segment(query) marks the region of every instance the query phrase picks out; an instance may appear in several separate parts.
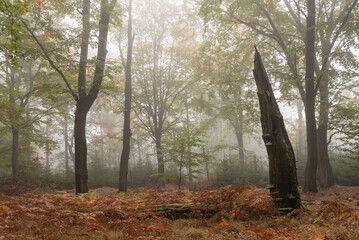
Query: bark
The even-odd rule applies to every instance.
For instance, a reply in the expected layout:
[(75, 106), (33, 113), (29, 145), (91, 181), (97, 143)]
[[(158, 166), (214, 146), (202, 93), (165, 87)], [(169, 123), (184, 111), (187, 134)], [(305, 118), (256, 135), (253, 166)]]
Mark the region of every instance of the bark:
[(74, 134), (75, 144), (75, 178), (76, 194), (81, 193), (88, 193), (88, 183), (87, 160), (87, 154), (86, 131), (86, 119), (88, 111), (84, 110), (83, 103), (79, 101), (77, 104), (75, 114)]
[(76, 194), (88, 192), (87, 156), (86, 129), (86, 122), (87, 114), (96, 99), (102, 83), (103, 79), (105, 62), (107, 53), (107, 40), (110, 15), (116, 1), (112, 1), (110, 5), (107, 0), (101, 0), (101, 11), (99, 25), (99, 37), (96, 66), (91, 87), (88, 94), (86, 94), (86, 89), (85, 85), (86, 81), (86, 71), (87, 53), (85, 53), (89, 49), (82, 45), (88, 45), (88, 36), (86, 32), (90, 30), (89, 21), (89, 17), (88, 13), (90, 8), (90, 0), (84, 0), (83, 11), (83, 35), (80, 60), (79, 72), (78, 83), (79, 97), (76, 104), (74, 129), (75, 147), (75, 166)]
[(12, 128), (12, 153), (11, 157), (12, 167), (13, 181), (16, 182), (19, 178), (20, 176), (19, 171), (19, 132), (13, 125)]
[(127, 56), (127, 60), (126, 64), (123, 62), (125, 69), (125, 99), (124, 116), (123, 139), (123, 146), (122, 150), (120, 163), (119, 182), (119, 192), (127, 192), (127, 185), (128, 165), (130, 153), (130, 148), (131, 130), (130, 126), (131, 118), (131, 112), (132, 90), (131, 82), (132, 78), (131, 72), (132, 56), (132, 49), (134, 37), (132, 35), (132, 1), (130, 0), (129, 3), (129, 7), (128, 14), (129, 12), (128, 27), (128, 41)]
[(306, 61), (305, 88), (306, 92), (305, 99), (306, 127), (307, 137), (307, 157), (308, 157), (305, 171), (305, 175), (303, 191), (308, 192), (317, 192), (316, 176), (318, 157), (316, 125), (315, 112), (315, 96), (316, 96), (314, 76), (315, 66), (315, 17), (316, 13), (315, 6), (315, 0), (307, 0), (307, 11), (308, 9), (307, 18), (306, 41), (306, 47), (305, 51)]
[[(50, 155), (49, 144), (50, 143), (46, 142), (46, 148), (45, 146), (46, 153), (45, 151), (46, 167), (46, 173), (49, 174), (50, 172)], [(49, 127), (47, 123), (46, 128), (46, 138), (50, 137), (49, 136)]]
[(238, 128), (235, 129), (235, 133), (239, 150), (239, 160), (241, 165), (243, 166), (245, 162), (244, 155), (244, 149), (243, 132), (243, 122), (241, 118), (239, 121)]
[(242, 166), (245, 164), (244, 147), (243, 135), (244, 129), (243, 107), (241, 103), (242, 103), (242, 91), (241, 87), (243, 87), (239, 85), (238, 90), (238, 100), (240, 104), (238, 108), (239, 114), (238, 118), (236, 119), (238, 127), (237, 129), (236, 127), (236, 136), (239, 149), (239, 159)]
[(157, 155), (158, 169), (158, 173), (160, 176), (164, 174), (164, 162), (162, 149), (161, 134), (157, 134), (156, 141), (156, 151)]
[(182, 189), (181, 188), (182, 176), (182, 165), (181, 163), (179, 170), (179, 177), (178, 186), (178, 190)]
[[(206, 177), (207, 177), (208, 185), (210, 184), (209, 168), (208, 159), (209, 158), (205, 157), (205, 163)], [(202, 150), (202, 152), (204, 156), (205, 156), (205, 148), (203, 145)]]
[[(11, 157), (12, 169), (13, 181), (16, 182), (19, 178), (20, 177), (19, 170), (19, 133), (18, 126), (13, 122), (16, 121), (15, 117), (13, 113), (9, 114), (11, 122), (12, 138), (12, 148)], [(10, 73), (11, 89), (14, 90), (15, 80), (15, 73), (11, 67), (10, 69)], [(14, 97), (10, 92), (9, 101), (13, 108), (14, 107), (16, 102)]]
[(258, 91), (258, 95), (261, 114), (261, 120), (263, 135), (263, 139), (267, 150), (269, 161), (270, 192), (275, 202), (275, 206), (278, 208), (287, 208), (296, 209), (301, 207), (301, 201), (299, 192), (299, 188), (296, 171), (296, 164), (294, 152), (284, 125), (283, 117), (281, 113), (275, 98), (266, 72), (257, 49), (256, 48), (254, 67), (253, 71)]
[(90, 0), (83, 0), (82, 19), (82, 32), (81, 45), (79, 66), (78, 83), (78, 91), (79, 93), (76, 104), (75, 117), (74, 128), (75, 150), (75, 180), (76, 194), (81, 193), (88, 193), (88, 183), (87, 160), (86, 126), (86, 120), (87, 114), (92, 104), (84, 100), (87, 98), (86, 89), (87, 66), (88, 50), (89, 41), (90, 35), (90, 14), (91, 4)]
[(142, 153), (141, 147), (140, 140), (137, 134), (137, 142), (138, 156), (138, 160), (141, 164), (143, 162), (142, 159), (142, 154), (141, 151)]
[[(48, 150), (47, 150), (45, 154), (46, 164), (46, 171), (48, 175), (50, 172), (50, 154)], [(48, 148), (48, 144), (45, 145), (47, 145), (46, 148)]]
[(69, 154), (68, 137), (68, 124), (67, 119), (68, 118), (64, 117), (64, 136), (65, 158), (65, 170), (66, 178), (69, 179)]
[[(190, 131), (190, 127), (189, 112), (189, 108), (187, 100), (187, 98), (185, 103), (186, 109), (186, 128), (188, 135)], [(193, 182), (192, 172), (192, 168), (190, 164), (189, 164), (188, 165), (188, 171), (189, 181), (192, 182)], [(190, 158), (190, 154), (186, 154), (186, 160), (187, 162), (190, 163), (191, 159)], [(188, 147), (187, 152), (188, 153), (192, 152), (191, 151), (191, 147)]]
[(305, 175), (303, 191), (306, 192), (317, 192), (316, 176), (318, 157), (317, 152), (317, 139), (316, 128), (315, 115), (314, 111), (315, 111), (314, 103), (312, 104), (307, 104), (306, 110), (305, 112), (307, 117), (306, 118), (307, 145), (307, 157), (308, 155), (305, 171)]
[(318, 170), (318, 177), (320, 186), (325, 188), (330, 187), (334, 185), (334, 178), (329, 158), (328, 149), (327, 138), (328, 140), (327, 133), (328, 126), (329, 116), (328, 118), (329, 110), (329, 80), (327, 76), (323, 76), (323, 78), (320, 84), (320, 89), (319, 87), (320, 95), (320, 101), (319, 120), (317, 132), (318, 142), (318, 151), (319, 155)]

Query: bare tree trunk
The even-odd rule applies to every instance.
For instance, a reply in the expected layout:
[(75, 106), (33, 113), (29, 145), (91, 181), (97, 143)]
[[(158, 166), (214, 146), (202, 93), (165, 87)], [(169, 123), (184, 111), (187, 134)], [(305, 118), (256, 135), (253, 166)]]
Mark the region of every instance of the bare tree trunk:
[[(48, 175), (50, 172), (50, 157), (49, 159), (50, 155), (49, 151), (46, 151), (45, 155), (46, 161), (46, 171)], [(46, 148), (48, 148), (48, 143), (47, 146)]]
[(182, 164), (180, 164), (179, 173), (178, 189), (179, 191), (181, 189), (182, 175)]
[(137, 134), (137, 143), (138, 155), (138, 159), (140, 163), (144, 162), (142, 160), (142, 154), (141, 150), (142, 152), (141, 147), (140, 140), (138, 136)]
[(64, 117), (64, 136), (65, 158), (65, 169), (66, 179), (69, 179), (69, 160), (68, 137), (68, 124), (67, 119), (68, 118)]
[[(209, 158), (205, 157), (205, 161), (206, 174), (208, 183), (209, 186), (210, 183), (209, 168), (208, 160), (208, 159)], [(202, 152), (204, 156), (205, 156), (205, 149), (203, 145)]]
[(330, 187), (334, 185), (334, 178), (332, 170), (329, 159), (327, 139), (328, 120), (329, 108), (329, 88), (328, 90), (329, 80), (325, 73), (320, 83), (320, 88), (319, 86), (320, 94), (320, 103), (319, 120), (317, 132), (318, 142), (318, 151), (319, 155), (318, 170), (318, 174), (319, 182), (320, 186), (325, 188)]
[(12, 153), (11, 157), (12, 167), (13, 181), (16, 182), (19, 178), (20, 176), (19, 171), (19, 132), (13, 125), (12, 128)]
[[(10, 113), (11, 126), (12, 134), (12, 148), (11, 157), (12, 169), (13, 181), (16, 182), (19, 178), (19, 131), (17, 127), (14, 122), (15, 118), (13, 113)], [(11, 89), (14, 90), (15, 80), (15, 73), (11, 67), (10, 69), (10, 73)], [(9, 100), (9, 101), (13, 108), (15, 104), (15, 99), (12, 93), (10, 93)]]
[[(189, 109), (187, 99), (186, 100), (186, 104), (185, 102), (186, 110), (186, 128), (188, 135), (190, 131), (189, 111)], [(192, 167), (189, 163), (188, 165), (188, 171), (189, 181), (192, 182), (193, 182), (192, 171)], [(186, 154), (186, 161), (189, 162), (191, 161), (190, 156), (190, 154)], [(191, 147), (188, 147), (187, 152), (188, 153), (192, 152), (191, 151)]]
[(261, 115), (261, 121), (263, 134), (263, 138), (267, 151), (269, 159), (269, 171), (271, 188), (270, 189), (271, 195), (274, 199), (276, 208), (287, 208), (296, 209), (301, 207), (301, 202), (296, 171), (296, 164), (294, 152), (284, 125), (283, 117), (278, 106), (275, 98), (266, 72), (257, 49), (256, 48), (254, 67), (253, 73), (255, 77), (258, 93)]
[(76, 107), (75, 116), (74, 132), (75, 146), (75, 176), (76, 194), (81, 193), (88, 193), (88, 182), (87, 159), (87, 154), (86, 131), (86, 120), (88, 111), (82, 110), (85, 107), (82, 107), (79, 100)]
[[(50, 158), (49, 160), (50, 155), (49, 144), (50, 143), (46, 142), (45, 150), (46, 150), (45, 154), (46, 164), (46, 174), (49, 175), (50, 171)], [(49, 136), (49, 127), (47, 122), (46, 129), (46, 138), (50, 137)]]
[(238, 129), (235, 129), (235, 133), (237, 141), (239, 154), (239, 160), (242, 167), (245, 164), (244, 151), (243, 131), (243, 121), (241, 120), (239, 120), (239, 124)]
[[(243, 108), (242, 104), (240, 104), (239, 109), (239, 115), (237, 120), (238, 124), (238, 130), (236, 130), (236, 133), (239, 150), (239, 157), (240, 163), (243, 167), (245, 163), (244, 149), (243, 132), (243, 124), (244, 126), (243, 119)], [(242, 87), (240, 84), (238, 87), (238, 99), (239, 103), (242, 103)]]
[(129, 0), (129, 7), (128, 12), (129, 16), (128, 21), (128, 41), (127, 56), (127, 60), (126, 65), (123, 59), (123, 64), (125, 68), (125, 79), (126, 77), (125, 86), (125, 99), (124, 116), (123, 139), (123, 145), (120, 163), (119, 182), (119, 192), (127, 192), (127, 182), (128, 166), (130, 151), (130, 140), (132, 135), (130, 126), (131, 118), (131, 112), (132, 90), (131, 82), (132, 78), (131, 74), (132, 54), (132, 49), (134, 38), (132, 35), (132, 0)]
[(305, 100), (306, 125), (307, 139), (307, 158), (308, 156), (305, 172), (305, 180), (304, 184), (303, 191), (308, 192), (317, 192), (316, 175), (318, 158), (317, 131), (316, 127), (315, 110), (315, 96), (316, 98), (315, 87), (314, 75), (315, 69), (315, 18), (316, 12), (315, 7), (315, 0), (307, 0), (307, 12), (308, 10), (307, 19), (306, 42), (306, 71), (305, 80), (306, 82), (305, 87), (306, 91)]
[(156, 149), (158, 165), (158, 173), (159, 175), (163, 175), (165, 171), (164, 166), (164, 162), (162, 149), (161, 136), (160, 134), (155, 134), (157, 135), (156, 140)]

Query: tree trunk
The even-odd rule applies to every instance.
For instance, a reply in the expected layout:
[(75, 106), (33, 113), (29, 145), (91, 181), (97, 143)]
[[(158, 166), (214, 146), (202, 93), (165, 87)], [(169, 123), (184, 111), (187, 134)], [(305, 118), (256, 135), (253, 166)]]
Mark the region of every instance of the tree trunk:
[[(47, 149), (45, 154), (46, 164), (46, 173), (49, 174), (50, 172), (50, 154), (48, 150)], [(48, 144), (46, 144), (46, 148), (48, 148)]]
[(86, 111), (82, 105), (80, 101), (77, 104), (75, 114), (74, 134), (75, 142), (75, 174), (76, 190), (76, 194), (81, 193), (88, 193), (88, 184), (87, 179), (88, 181), (87, 162), (87, 154), (86, 131), (86, 119), (88, 110)]
[[(187, 98), (185, 103), (186, 109), (186, 128), (188, 135), (190, 132), (190, 127), (189, 112), (189, 108), (187, 100)], [(189, 181), (192, 182), (193, 182), (192, 172), (192, 168), (191, 164), (189, 164), (188, 165), (188, 171)], [(190, 163), (191, 159), (189, 158), (191, 157), (190, 154), (186, 154), (186, 161), (189, 163)], [(188, 147), (187, 152), (188, 153), (192, 152), (191, 151), (191, 147)]]
[(138, 160), (141, 164), (143, 162), (142, 159), (141, 146), (139, 137), (137, 134), (137, 142), (138, 156)]
[(124, 125), (123, 140), (123, 146), (120, 163), (119, 182), (119, 192), (127, 192), (127, 184), (128, 166), (130, 150), (130, 144), (131, 132), (130, 127), (126, 123), (126, 121)]
[[(46, 150), (45, 154), (46, 164), (46, 174), (49, 175), (50, 171), (50, 155), (49, 144), (50, 143), (46, 142), (45, 150)], [(50, 137), (49, 136), (49, 128), (48, 124), (50, 123), (47, 123), (46, 128), (46, 138)]]
[(303, 191), (308, 192), (317, 192), (316, 175), (318, 158), (317, 139), (315, 112), (315, 96), (316, 98), (315, 87), (314, 75), (315, 67), (315, 14), (315, 0), (307, 0), (307, 12), (308, 10), (307, 19), (306, 42), (306, 48), (305, 52), (306, 60), (306, 69), (305, 80), (306, 82), (305, 87), (306, 91), (305, 100), (306, 125), (307, 139), (307, 162), (305, 171), (305, 175)]
[(304, 129), (303, 122), (303, 106), (302, 101), (298, 99), (297, 102), (297, 111), (298, 115), (297, 134), (297, 154), (296, 152), (297, 158), (302, 158), (305, 147), (305, 137), (303, 133)]
[(332, 170), (329, 159), (327, 139), (328, 120), (329, 106), (329, 94), (328, 87), (329, 81), (328, 77), (324, 74), (319, 87), (320, 93), (320, 103), (319, 120), (317, 133), (318, 141), (318, 151), (319, 155), (318, 170), (318, 174), (319, 182), (320, 186), (325, 188), (330, 187), (334, 185), (334, 178)]
[(68, 137), (68, 124), (67, 119), (68, 118), (64, 117), (64, 136), (65, 152), (65, 169), (66, 179), (69, 179), (69, 160)]
[(119, 192), (127, 192), (127, 182), (128, 166), (130, 151), (131, 127), (130, 129), (131, 115), (132, 88), (131, 83), (132, 78), (131, 74), (132, 54), (132, 48), (134, 39), (132, 35), (132, 0), (129, 0), (129, 7), (128, 11), (129, 15), (128, 24), (128, 41), (127, 56), (127, 60), (126, 64), (123, 62), (125, 69), (125, 79), (126, 77), (125, 86), (125, 99), (124, 116), (123, 139), (123, 145), (120, 163), (119, 182)]
[(243, 166), (245, 162), (244, 155), (244, 149), (243, 132), (243, 123), (240, 119), (239, 127), (238, 131), (236, 128), (235, 131), (236, 137), (239, 150), (239, 159), (241, 166)]
[[(208, 185), (210, 185), (210, 181), (209, 170), (208, 158), (206, 156), (205, 158), (205, 165), (206, 175), (208, 183)], [(203, 145), (202, 150), (202, 152), (205, 157), (205, 148)]]
[[(12, 167), (13, 181), (16, 182), (19, 178), (19, 131), (18, 127), (15, 122), (16, 121), (15, 117), (13, 113), (9, 113), (11, 125), (12, 135), (12, 150), (11, 157)], [(14, 90), (15, 80), (15, 73), (13, 69), (14, 68), (10, 68), (10, 73), (11, 89)], [(14, 106), (15, 108), (15, 99), (14, 97), (10, 92), (9, 101), (13, 108)]]
[(244, 148), (243, 134), (244, 124), (243, 114), (242, 97), (242, 87), (240, 84), (238, 87), (238, 95), (239, 107), (238, 112), (239, 110), (239, 115), (237, 119), (236, 120), (238, 123), (238, 129), (236, 129), (236, 133), (237, 141), (239, 149), (239, 157), (240, 163), (243, 167), (245, 163)]
[(296, 164), (294, 152), (284, 125), (283, 117), (278, 106), (275, 98), (266, 72), (257, 49), (256, 48), (254, 67), (253, 71), (257, 86), (261, 115), (261, 120), (263, 135), (263, 139), (267, 150), (269, 161), (270, 189), (271, 195), (274, 199), (276, 208), (287, 208), (296, 209), (301, 207), (301, 202), (297, 177), (296, 170)]
[(304, 188), (303, 189), (304, 192), (317, 192), (316, 176), (318, 156), (317, 153), (317, 136), (316, 132), (315, 113), (314, 114), (315, 109), (314, 104), (307, 104), (305, 111), (306, 113), (306, 120), (307, 142), (307, 162), (305, 170)]
[(182, 164), (180, 164), (179, 173), (178, 189), (179, 191), (181, 189), (182, 175)]
[(19, 132), (13, 125), (12, 128), (12, 153), (11, 157), (12, 167), (13, 181), (16, 182), (19, 178)]
[(156, 149), (158, 165), (158, 174), (163, 176), (165, 171), (164, 166), (164, 162), (162, 148), (161, 138), (160, 134), (155, 134), (157, 135), (156, 140)]

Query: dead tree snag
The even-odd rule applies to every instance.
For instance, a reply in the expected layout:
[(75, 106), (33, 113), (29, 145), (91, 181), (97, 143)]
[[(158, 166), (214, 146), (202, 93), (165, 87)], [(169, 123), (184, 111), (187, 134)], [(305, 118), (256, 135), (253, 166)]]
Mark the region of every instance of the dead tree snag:
[(270, 82), (262, 62), (259, 52), (255, 49), (254, 71), (253, 71), (258, 91), (257, 93), (259, 101), (261, 116), (261, 122), (263, 134), (263, 139), (267, 150), (269, 161), (270, 191), (275, 202), (275, 206), (280, 209), (295, 209), (301, 207), (301, 202), (296, 171), (296, 164), (294, 152), (284, 125), (283, 117), (281, 113), (275, 98), (273, 92)]

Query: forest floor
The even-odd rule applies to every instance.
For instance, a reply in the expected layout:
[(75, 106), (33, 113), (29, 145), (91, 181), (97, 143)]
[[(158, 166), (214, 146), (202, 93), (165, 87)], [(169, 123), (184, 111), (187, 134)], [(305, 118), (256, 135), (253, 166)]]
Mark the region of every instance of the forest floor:
[(302, 194), (302, 200), (307, 210), (296, 210), (291, 213), (282, 215), (275, 209), (267, 190), (250, 186), (245, 186), (237, 188), (223, 188), (215, 190), (192, 192), (187, 190), (177, 191), (169, 188), (156, 190), (150, 189), (122, 194), (117, 194), (114, 188), (103, 188), (95, 189), (90, 193), (77, 196), (70, 192), (61, 191), (55, 192), (40, 190), (36, 190), (23, 194), (9, 195), (1, 194), (2, 189), (0, 187), (0, 239), (79, 239), (211, 239), (215, 240), (226, 239), (274, 239), (311, 239), (340, 240), (359, 239), (359, 187), (348, 187), (338, 186), (328, 189), (322, 189), (318, 193)]

